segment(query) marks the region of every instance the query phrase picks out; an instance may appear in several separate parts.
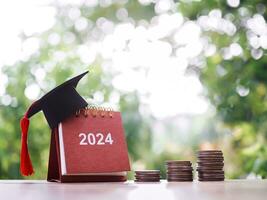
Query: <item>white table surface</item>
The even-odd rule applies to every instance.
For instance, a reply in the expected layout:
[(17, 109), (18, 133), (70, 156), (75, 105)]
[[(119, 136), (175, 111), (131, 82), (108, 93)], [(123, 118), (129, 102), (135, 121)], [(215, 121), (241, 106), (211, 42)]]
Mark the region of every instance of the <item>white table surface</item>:
[(124, 183), (64, 183), (66, 184), (58, 183), (50, 183), (46, 181), (4, 180), (0, 180), (0, 200), (14, 200), (12, 199), (20, 200), (30, 199), (37, 200), (84, 200), (82, 199), (91, 200), (96, 200), (100, 199), (111, 200), (121, 200), (125, 199), (130, 200), (154, 200), (158, 199), (163, 200), (172, 200), (176, 199), (183, 200), (187, 199), (191, 200), (195, 199), (199, 200), (204, 199), (214, 199), (218, 200), (222, 199), (229, 200), (256, 200), (261, 199), (267, 200), (267, 180), (227, 180), (223, 182), (199, 182), (197, 181), (191, 182), (169, 183), (163, 180), (159, 183), (134, 183), (132, 180)]

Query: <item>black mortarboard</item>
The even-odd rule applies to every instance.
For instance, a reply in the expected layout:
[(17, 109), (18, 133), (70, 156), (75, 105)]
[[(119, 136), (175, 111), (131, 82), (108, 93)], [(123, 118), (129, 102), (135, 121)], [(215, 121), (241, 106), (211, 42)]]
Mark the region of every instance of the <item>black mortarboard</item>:
[(29, 118), (31, 117), (40, 111), (43, 111), (46, 119), (51, 129), (55, 128), (59, 123), (73, 114), (78, 110), (87, 106), (87, 102), (81, 97), (75, 89), (79, 81), (84, 75), (88, 73), (88, 71), (81, 74), (65, 82), (49, 92), (41, 98), (33, 103), (29, 108), (22, 118), (20, 123), (22, 132), (22, 136), (21, 159), (21, 163), (20, 167), (22, 175), (30, 175), (33, 173), (33, 169), (28, 151), (27, 142), (27, 138), (29, 123)]

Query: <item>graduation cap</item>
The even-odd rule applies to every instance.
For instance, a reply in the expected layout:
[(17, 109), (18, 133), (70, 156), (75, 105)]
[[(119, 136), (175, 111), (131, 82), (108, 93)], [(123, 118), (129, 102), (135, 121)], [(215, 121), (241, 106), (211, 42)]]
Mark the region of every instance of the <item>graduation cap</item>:
[(30, 157), (28, 152), (27, 139), (29, 124), (30, 123), (29, 118), (31, 117), (40, 111), (43, 111), (46, 119), (51, 129), (55, 128), (59, 123), (73, 114), (78, 110), (87, 106), (87, 102), (83, 99), (75, 89), (78, 83), (83, 76), (88, 73), (88, 71), (81, 74), (69, 80), (58, 86), (49, 92), (41, 98), (33, 103), (28, 109), (21, 120), (20, 123), (22, 134), (21, 141), (21, 155), (20, 170), (22, 175), (27, 176), (33, 174), (34, 172)]

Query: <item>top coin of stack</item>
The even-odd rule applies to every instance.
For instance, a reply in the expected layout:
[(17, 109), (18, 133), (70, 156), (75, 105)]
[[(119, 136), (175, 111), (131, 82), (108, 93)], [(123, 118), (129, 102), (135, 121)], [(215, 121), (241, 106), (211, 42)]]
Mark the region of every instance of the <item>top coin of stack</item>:
[(201, 181), (223, 181), (224, 179), (224, 173), (223, 169), (224, 165), (224, 159), (223, 154), (221, 150), (204, 150), (202, 151), (198, 151), (198, 165), (197, 169), (198, 173), (198, 180)]
[(159, 182), (160, 180), (160, 170), (137, 170), (139, 171), (135, 171), (135, 182)]
[(192, 171), (193, 171), (192, 165), (190, 161), (170, 160), (172, 161), (166, 161), (167, 177), (167, 181), (172, 182), (189, 181), (193, 181), (193, 175)]

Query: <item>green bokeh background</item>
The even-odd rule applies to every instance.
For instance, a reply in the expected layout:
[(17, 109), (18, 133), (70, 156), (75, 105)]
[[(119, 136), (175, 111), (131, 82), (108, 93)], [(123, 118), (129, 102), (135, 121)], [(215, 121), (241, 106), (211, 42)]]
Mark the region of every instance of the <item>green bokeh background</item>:
[[(177, 3), (175, 12), (181, 12), (187, 20), (195, 20), (201, 15), (207, 15), (211, 9), (220, 9), (223, 15), (231, 13), (234, 18), (233, 22), (238, 29), (233, 36), (229, 36), (211, 31), (202, 32), (220, 49), (237, 41), (243, 49), (243, 56), (226, 60), (218, 53), (205, 58), (205, 67), (195, 69), (189, 66), (189, 70), (198, 75), (205, 89), (205, 95), (216, 111), (216, 117), (207, 115), (192, 118), (192, 127), (185, 143), (175, 136), (175, 130), (172, 125), (166, 122), (166, 126), (171, 134), (167, 141), (164, 151), (157, 153), (153, 147), (154, 136), (153, 131), (153, 125), (158, 121), (150, 113), (144, 114), (140, 112), (140, 100), (137, 92), (125, 93), (120, 92), (119, 109), (122, 113), (130, 157), (133, 168), (140, 166), (151, 169), (160, 169), (164, 172), (164, 161), (168, 159), (188, 159), (195, 162), (195, 152), (199, 149), (204, 147), (207, 143), (224, 151), (226, 165), (225, 170), (227, 178), (246, 178), (250, 173), (265, 178), (267, 175), (267, 70), (266, 66), (267, 62), (265, 49), (262, 57), (256, 61), (251, 55), (251, 49), (246, 38), (246, 30), (241, 26), (242, 18), (238, 12), (238, 8), (246, 8), (251, 16), (258, 12), (257, 5), (264, 5), (265, 1), (242, 1), (237, 9), (229, 7), (225, 1), (213, 0), (215, 1), (181, 1)], [(101, 65), (102, 61), (99, 57), (91, 66), (85, 66), (77, 55), (66, 56), (62, 61), (53, 61), (53, 52), (60, 51), (67, 52), (79, 45), (84, 43), (92, 32), (77, 32), (73, 26), (66, 26), (66, 20), (70, 20), (67, 13), (73, 6), (55, 4), (57, 11), (56, 23), (52, 28), (42, 34), (34, 35), (42, 41), (40, 50), (31, 56), (28, 60), (18, 62), (12, 66), (2, 66), (2, 73), (6, 74), (9, 80), (5, 93), (13, 97), (14, 102), (9, 105), (0, 105), (0, 179), (21, 179), (19, 170), (20, 134), (19, 122), (21, 117), (32, 102), (25, 97), (24, 91), (27, 85), (37, 82), (33, 72), (39, 67), (49, 65), (52, 61), (53, 68), (46, 74), (45, 81), (46, 85), (40, 96), (67, 79), (84, 71), (90, 70), (90, 74), (82, 80), (77, 89), (82, 96), (89, 100), (94, 92), (101, 91), (104, 95), (104, 101), (108, 101), (111, 93), (117, 90), (112, 85), (113, 72), (104, 71)], [(50, 131), (41, 112), (31, 119), (29, 138), (29, 147), (32, 159), (36, 172), (32, 179), (46, 179), (49, 149)], [(77, 6), (80, 10), (82, 16), (95, 22), (99, 17), (104, 17), (117, 23), (119, 22), (115, 15), (117, 9), (124, 7), (128, 10), (128, 15), (136, 21), (143, 19), (149, 20), (156, 15), (153, 4), (143, 5), (134, 0), (130, 0), (125, 3), (114, 3), (105, 8), (98, 6), (94, 8), (89, 8), (85, 5)], [(54, 32), (62, 35), (67, 32), (72, 32), (76, 38), (75, 42), (70, 45), (61, 41), (58, 45), (53, 46), (47, 42), (49, 35)], [(235, 91), (238, 84), (250, 90), (247, 96), (241, 96)], [(226, 73), (223, 76), (217, 73), (218, 68), (223, 68)], [(174, 147), (167, 146), (168, 141), (178, 141)], [(27, 39), (27, 35), (21, 34), (22, 39)], [(266, 20), (266, 11), (262, 15)], [(133, 177), (130, 172), (129, 177)]]

